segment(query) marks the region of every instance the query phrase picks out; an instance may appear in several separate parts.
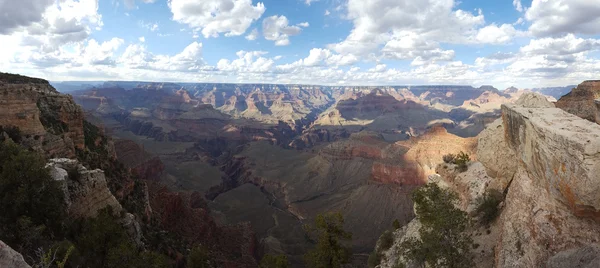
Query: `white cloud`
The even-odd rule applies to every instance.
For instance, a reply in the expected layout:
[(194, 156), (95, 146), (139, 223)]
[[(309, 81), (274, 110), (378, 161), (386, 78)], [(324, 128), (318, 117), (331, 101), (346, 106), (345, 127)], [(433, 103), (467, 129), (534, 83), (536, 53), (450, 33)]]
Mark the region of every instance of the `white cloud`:
[(141, 36), (143, 37), (139, 37), (138, 40), (143, 43), (144, 41), (145, 43), (145, 37)]
[(206, 65), (202, 57), (202, 43), (194, 42), (183, 49), (183, 51), (173, 56), (163, 55), (155, 55), (150, 52), (148, 52), (145, 46), (137, 44), (132, 44), (127, 47), (118, 62), (122, 64), (127, 68), (136, 69), (161, 70), (166, 71), (189, 72), (202, 70), (205, 65)]
[(225, 59), (221, 59), (217, 64), (217, 68), (220, 70), (229, 72), (254, 73), (263, 73), (272, 71), (274, 66), (274, 60), (263, 57), (268, 52), (260, 51), (238, 51), (236, 54), (239, 58), (232, 61)]
[(527, 9), (525, 18), (531, 22), (530, 31), (536, 36), (549, 36), (570, 33), (579, 34), (577, 33), (588, 34), (600, 34), (600, 7), (600, 3), (596, 0), (533, 0), (531, 7)]
[(252, 41), (257, 39), (259, 35), (259, 33), (257, 29), (253, 29), (249, 34), (245, 36), (246, 39)]
[(325, 16), (329, 16), (331, 14), (329, 10), (325, 10), (324, 16), (325, 14)]
[(487, 26), (480, 29), (479, 30), (475, 38), (479, 43), (492, 44), (504, 44), (510, 42), (512, 38), (520, 33), (515, 29), (513, 25), (509, 24), (502, 24), (499, 28), (496, 24), (492, 24)]
[(265, 11), (265, 7), (262, 1), (252, 6), (252, 0), (204, 0), (200, 1), (194, 0), (169, 0), (168, 5), (173, 15), (173, 20), (188, 25), (192, 28), (199, 29), (205, 38), (214, 37), (218, 37), (221, 33), (225, 33), (225, 36), (238, 36), (244, 34), (250, 26), (252, 22), (259, 19)]
[(309, 27), (310, 24), (307, 22), (304, 22), (297, 24), (297, 26), (304, 27), (304, 28)]
[(305, 4), (309, 6), (310, 6), (312, 2), (316, 2), (320, 0), (304, 0)]
[(275, 41), (275, 46), (285, 46), (290, 44), (289, 36), (299, 35), (302, 31), (301, 27), (308, 27), (308, 23), (304, 22), (297, 25), (290, 26), (287, 17), (283, 16), (274, 16), (268, 17), (264, 19), (262, 24), (263, 30), (263, 35), (266, 40)]
[(518, 12), (523, 12), (524, 10), (522, 5), (521, 0), (513, 0), (513, 5)]
[(138, 20), (138, 25), (141, 27), (153, 32), (159, 30), (159, 26), (158, 23), (151, 23), (145, 22), (141, 20), (139, 22)]
[(33, 23), (41, 22), (43, 13), (54, 1), (52, 0), (30, 0), (8, 1), (2, 0), (4, 1), (0, 1), (0, 9), (2, 12), (2, 16), (0, 16), (0, 34), (9, 34), (21, 27), (25, 27), (29, 26)]

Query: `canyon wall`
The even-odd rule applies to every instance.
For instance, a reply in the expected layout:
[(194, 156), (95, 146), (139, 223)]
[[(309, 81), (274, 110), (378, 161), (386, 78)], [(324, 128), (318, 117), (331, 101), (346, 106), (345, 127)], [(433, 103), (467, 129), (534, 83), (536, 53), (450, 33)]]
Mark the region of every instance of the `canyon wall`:
[[(471, 162), (466, 172), (457, 172), (452, 164), (439, 164), (436, 170), (437, 174), (429, 176), (429, 181), (457, 193), (460, 199), (459, 207), (472, 217), (480, 199), (488, 189), (496, 189), (504, 193), (504, 202), (500, 203), (501, 214), (488, 227), (474, 223), (468, 231), (476, 245), (471, 251), (476, 267), (566, 267), (577, 262), (580, 267), (592, 267), (600, 239), (600, 225), (598, 221), (600, 175), (600, 126), (557, 108), (541, 96), (528, 93), (523, 95), (515, 104), (502, 105), (502, 119), (493, 123), (479, 135), (477, 154), (478, 162)], [(395, 241), (391, 249), (382, 252), (384, 259), (378, 267), (393, 267), (399, 263), (414, 268), (416, 264), (405, 261), (398, 253), (401, 243), (410, 237), (418, 237), (419, 223), (416, 219), (406, 226), (394, 232)]]

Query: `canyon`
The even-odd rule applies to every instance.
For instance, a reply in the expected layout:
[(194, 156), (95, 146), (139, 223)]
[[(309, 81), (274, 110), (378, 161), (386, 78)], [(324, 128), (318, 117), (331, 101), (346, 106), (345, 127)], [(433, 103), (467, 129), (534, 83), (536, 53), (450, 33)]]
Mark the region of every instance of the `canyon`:
[(273, 254), (286, 254), (293, 266), (301, 266), (304, 254), (311, 246), (302, 227), (323, 212), (340, 211), (346, 220), (345, 228), (353, 233), (352, 247), (356, 263), (366, 263), (364, 254), (371, 250), (381, 232), (395, 220), (405, 225), (414, 217), (410, 195), (413, 190), (425, 184), (443, 155), (463, 151), (476, 158), (477, 134), (501, 115), (500, 105), (514, 101), (526, 91), (519, 90), (504, 92), (489, 86), (478, 88), (466, 86), (360, 87), (333, 87), (301, 85), (154, 83), (117, 81), (98, 84), (94, 87), (69, 91), (73, 98), (86, 112), (86, 118), (101, 125), (105, 132), (115, 139), (116, 155), (137, 174), (167, 187), (163, 191), (181, 192), (184, 204), (192, 195), (203, 203), (216, 223), (224, 226), (246, 224), (256, 234), (258, 251)]

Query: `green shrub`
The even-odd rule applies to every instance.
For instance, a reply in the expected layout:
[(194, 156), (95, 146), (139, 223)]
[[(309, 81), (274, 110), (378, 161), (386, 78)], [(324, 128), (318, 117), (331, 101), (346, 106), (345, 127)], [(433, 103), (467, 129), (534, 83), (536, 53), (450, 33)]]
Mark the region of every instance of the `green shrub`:
[(443, 160), (445, 163), (454, 164), (455, 162), (456, 156), (453, 154), (447, 154), (443, 156)]
[(20, 143), (22, 140), (22, 134), (19, 128), (15, 126), (0, 126), (0, 142), (4, 142), (2, 134), (3, 132), (7, 134), (9, 138), (13, 140), (16, 143)]
[(503, 200), (503, 194), (499, 191), (495, 189), (487, 189), (483, 196), (478, 199), (478, 205), (475, 212), (479, 215), (481, 222), (485, 225), (489, 224), (494, 221), (499, 214), (499, 210), (498, 206)]
[(327, 213), (325, 214), (320, 214), (316, 217), (314, 226), (305, 226), (307, 233), (317, 235), (317, 243), (315, 248), (311, 250), (305, 255), (306, 265), (308, 267), (321, 268), (338, 268), (349, 262), (351, 255), (350, 248), (344, 245), (343, 241), (350, 241), (353, 235), (343, 229), (344, 221), (341, 213)]
[(376, 250), (369, 255), (368, 262), (368, 266), (369, 268), (373, 268), (380, 264), (381, 263), (382, 255)]
[(283, 255), (279, 255), (275, 256), (276, 255), (265, 254), (261, 260), (259, 268), (288, 268), (289, 264), (287, 256)]
[(30, 152), (10, 141), (0, 142), (0, 239), (12, 246), (20, 252), (25, 251), (32, 252), (32, 247), (40, 244), (41, 240), (47, 240), (61, 232), (63, 222), (66, 217), (66, 211), (63, 192), (58, 182), (52, 179), (45, 167), (45, 161), (40, 155)]
[(188, 256), (187, 261), (187, 268), (208, 268), (212, 267), (210, 261), (210, 256), (209, 252), (207, 248), (202, 246), (197, 246), (192, 249)]
[(425, 263), (437, 267), (472, 267), (472, 259), (470, 255), (471, 238), (466, 231), (469, 225), (469, 221), (466, 213), (455, 207), (455, 205), (458, 201), (458, 197), (456, 193), (440, 188), (435, 183), (430, 183), (425, 186), (417, 190), (413, 194), (413, 200), (415, 204), (417, 218), (421, 224), (419, 231), (419, 235), (420, 239), (410, 238), (403, 242), (401, 246), (401, 252), (405, 258), (420, 263)]
[(393, 245), (394, 241), (393, 233), (391, 231), (387, 230), (381, 235), (380, 240), (379, 249), (382, 250), (386, 250), (390, 248)]
[(392, 224), (393, 230), (397, 230), (401, 228), (402, 227), (398, 220), (399, 219), (395, 219)]
[(455, 162), (458, 171), (463, 172), (467, 170), (468, 168), (468, 164), (471, 160), (469, 155), (461, 151), (456, 157)]

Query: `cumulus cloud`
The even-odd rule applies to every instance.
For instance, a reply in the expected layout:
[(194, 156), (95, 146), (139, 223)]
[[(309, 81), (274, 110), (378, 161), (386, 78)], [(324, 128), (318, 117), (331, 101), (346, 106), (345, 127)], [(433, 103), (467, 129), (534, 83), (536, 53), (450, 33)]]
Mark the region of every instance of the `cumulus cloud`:
[(119, 60), (120, 63), (129, 68), (136, 69), (161, 70), (166, 71), (189, 72), (202, 70), (205, 65), (206, 65), (202, 57), (202, 43), (194, 42), (183, 49), (183, 51), (173, 56), (163, 55), (155, 55), (148, 51), (144, 45), (138, 44), (132, 44), (127, 47)]
[(557, 35), (569, 33), (580, 34), (600, 34), (600, 9), (600, 5), (597, 1), (583, 0), (533, 0), (531, 7), (526, 10), (525, 18), (532, 23), (529, 29), (535, 36), (541, 37)]
[(522, 12), (524, 11), (521, 0), (513, 0), (513, 5), (518, 12)]
[(18, 1), (0, 1), (0, 9), (2, 13), (0, 17), (0, 34), (9, 34), (20, 27), (25, 27), (30, 25), (35, 22), (41, 22), (43, 13), (54, 1), (52, 0), (20, 0)]
[(262, 25), (263, 35), (266, 40), (275, 41), (275, 46), (285, 46), (290, 44), (289, 37), (292, 36), (301, 34), (302, 28), (300, 27), (307, 27), (310, 25), (306, 22), (300, 23), (296, 25), (289, 25), (289, 21), (286, 17), (282, 15), (283, 16), (274, 16), (268, 17), (264, 19)]
[(238, 51), (236, 54), (239, 58), (232, 61), (225, 59), (221, 59), (217, 64), (217, 69), (224, 71), (230, 72), (234, 71), (238, 72), (255, 73), (263, 73), (272, 71), (274, 66), (274, 60), (263, 57), (268, 52), (260, 51)]
[(480, 29), (479, 30), (475, 38), (479, 43), (490, 44), (504, 44), (509, 42), (517, 35), (521, 33), (515, 29), (513, 25), (509, 24), (502, 24), (499, 28), (496, 24), (492, 24), (487, 26)]
[(214, 37), (218, 37), (222, 32), (227, 36), (238, 36), (244, 34), (253, 22), (259, 19), (265, 11), (265, 5), (260, 2), (255, 5), (252, 4), (252, 0), (204, 0), (200, 1), (192, 0), (169, 0), (168, 5), (173, 15), (173, 20), (188, 25), (192, 28), (200, 30), (205, 38)]
[(305, 4), (309, 6), (310, 6), (312, 2), (316, 2), (320, 0), (304, 0)]
[(259, 33), (257, 29), (253, 29), (249, 34), (245, 36), (246, 39), (252, 41), (257, 39), (259, 35)]
[(440, 48), (438, 42), (427, 40), (413, 32), (405, 31), (392, 37), (392, 40), (387, 42), (381, 51), (386, 58), (403, 60), (410, 59), (414, 59), (413, 65), (418, 65), (425, 64), (426, 62), (449, 61), (453, 60), (455, 53), (453, 50), (444, 50)]

